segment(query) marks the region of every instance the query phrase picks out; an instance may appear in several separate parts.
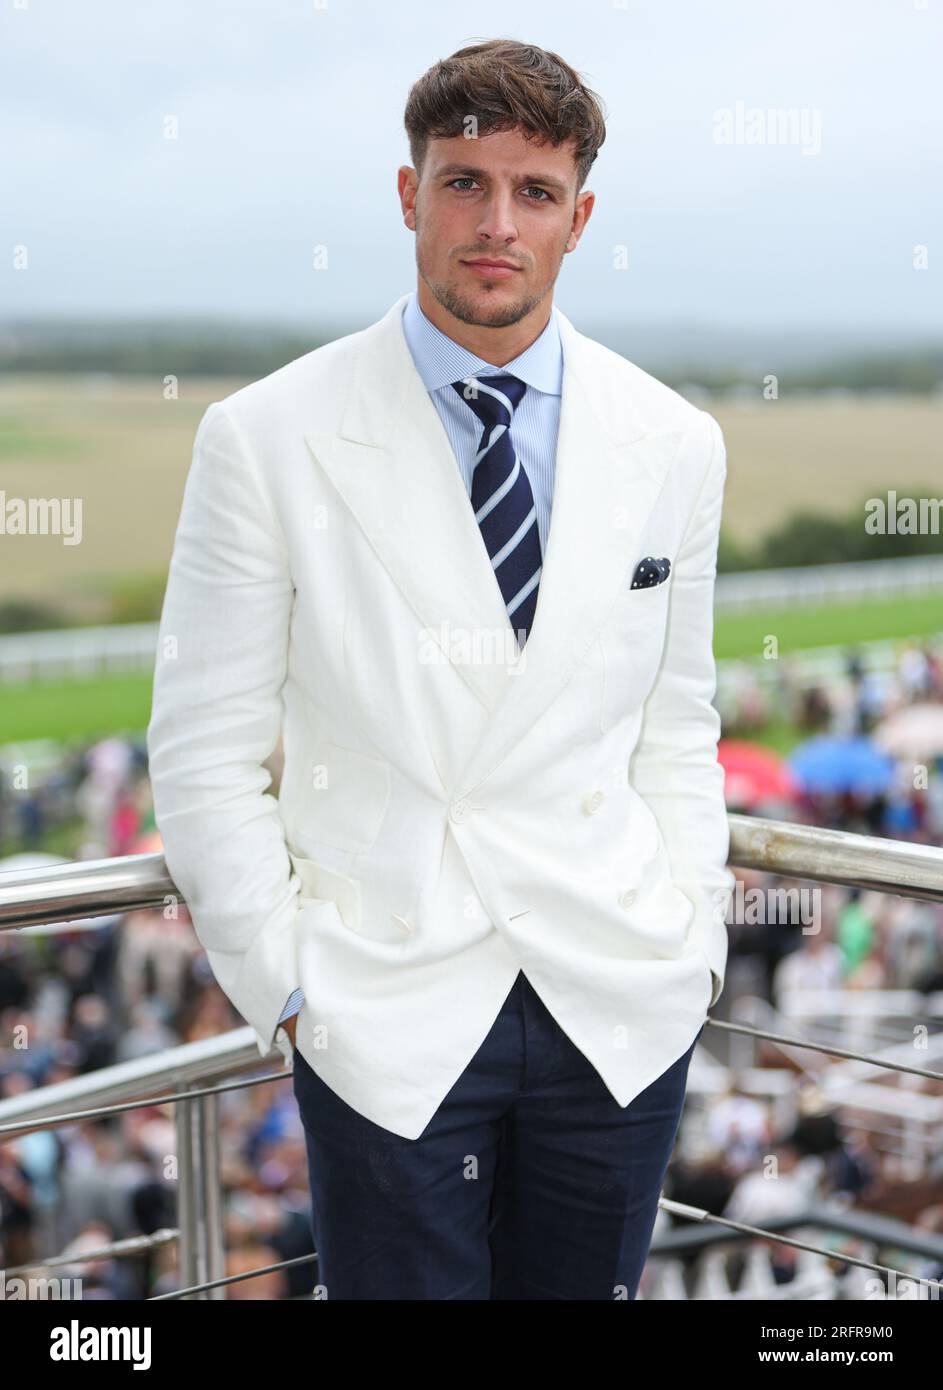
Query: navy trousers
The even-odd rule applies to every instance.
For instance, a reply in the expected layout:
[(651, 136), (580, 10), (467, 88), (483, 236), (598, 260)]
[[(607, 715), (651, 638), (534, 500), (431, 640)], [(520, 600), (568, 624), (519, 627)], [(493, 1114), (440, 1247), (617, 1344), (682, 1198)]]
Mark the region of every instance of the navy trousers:
[(337, 1097), (295, 1048), (293, 1086), (306, 1136), (314, 1238), (319, 1258), (318, 1290), (328, 1299), (427, 1300), (635, 1299), (651, 1238), (661, 1187), (680, 1122), (690, 1058), (696, 1043), (625, 1108), (618, 1105), (593, 1067), (560, 1028), (521, 971), (485, 1041), (417, 1139), (408, 1139), (374, 1124)]

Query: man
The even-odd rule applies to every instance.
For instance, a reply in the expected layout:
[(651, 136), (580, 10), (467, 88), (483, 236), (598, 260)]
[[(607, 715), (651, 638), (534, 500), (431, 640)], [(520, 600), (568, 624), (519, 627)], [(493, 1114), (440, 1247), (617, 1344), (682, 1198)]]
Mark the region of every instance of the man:
[[(596, 98), (557, 55), (513, 41), (465, 47), (413, 86), (405, 114), (413, 164), (398, 171), (403, 219), (416, 236), (418, 285), (373, 326), (321, 348), (209, 407), (198, 429), (165, 597), (149, 744), (156, 810), (168, 862), (220, 984), (269, 1052), (281, 1021), (307, 1140), (320, 1279), (328, 1298), (635, 1298), (678, 1125), (690, 1055), (723, 981), (727, 946), (722, 906), (732, 880), (713, 697), (712, 602), (726, 455), (717, 422), (627, 361), (579, 333), (551, 302), (563, 256), (576, 248), (595, 201), (583, 184), (606, 132)], [(285, 766), (276, 803), (263, 764), (283, 732)]]

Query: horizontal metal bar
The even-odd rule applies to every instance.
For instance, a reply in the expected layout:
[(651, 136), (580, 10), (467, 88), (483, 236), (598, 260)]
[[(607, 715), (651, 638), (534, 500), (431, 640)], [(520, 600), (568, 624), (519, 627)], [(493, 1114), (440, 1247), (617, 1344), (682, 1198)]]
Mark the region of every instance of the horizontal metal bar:
[[(248, 1027), (93, 1072), (0, 1101), (0, 1137), (55, 1128), (101, 1116), (144, 1107), (191, 1100), (197, 1097), (290, 1078), (294, 1069), (286, 1064), (284, 1071), (194, 1089), (180, 1082), (181, 1076), (189, 1076), (195, 1082), (223, 1071), (226, 1075), (253, 1070), (268, 1059), (260, 1057), (253, 1030)], [(862, 1062), (879, 1069), (913, 1074), (932, 1080), (943, 1080), (943, 1073), (886, 1058), (708, 1017), (707, 1026), (787, 1046), (810, 1049), (826, 1055)], [(172, 1077), (178, 1080), (179, 1091), (161, 1092), (158, 1088)], [(82, 1098), (103, 1100), (93, 1108), (75, 1108), (75, 1102)]]
[(887, 892), (943, 903), (943, 848), (825, 828), (729, 813), (730, 836), (729, 864), (743, 868), (752, 868), (784, 876)]
[(0, 1277), (8, 1278), (25, 1274), (31, 1271), (49, 1269), (106, 1259), (130, 1257), (177, 1241), (180, 1232), (175, 1228), (162, 1228), (153, 1233), (116, 1240), (102, 1246), (60, 1255), (1, 1270)]
[(181, 904), (184, 900), (169, 874), (162, 853), (151, 853), (0, 872), (0, 929), (12, 928), (124, 912), (135, 909), (165, 906), (168, 900)]
[[(729, 813), (730, 865), (794, 877), (888, 892), (934, 901), (943, 901), (943, 848), (793, 823)], [(171, 878), (162, 853), (154, 853), (1, 872), (0, 877), (0, 930), (173, 904), (183, 905), (185, 900)]]
[[(943, 850), (934, 847), (730, 814), (731, 862), (789, 875), (871, 887), (932, 900), (943, 900)], [(99, 1107), (135, 1105), (151, 1096), (151, 1103), (161, 1104), (160, 1089), (182, 1090), (254, 1070), (261, 1062), (255, 1032), (247, 1027), (22, 1094), (0, 1101), (0, 1118), (7, 1133), (52, 1128), (83, 1107), (83, 1101)], [(163, 854), (150, 854), (0, 873), (0, 928), (71, 919), (90, 913), (162, 905), (168, 897), (183, 901), (168, 874)], [(708, 1019), (710, 1024), (788, 1045), (804, 1047), (938, 1080), (939, 1073), (815, 1043)]]
[(48, 1129), (57, 1129), (68, 1124), (79, 1123), (137, 1109), (193, 1100), (230, 1091), (245, 1089), (252, 1086), (292, 1078), (293, 1066), (280, 1073), (268, 1073), (259, 1077), (244, 1078), (214, 1086), (189, 1088), (181, 1091), (151, 1095), (142, 1099), (58, 1114), (44, 1122), (10, 1123), (0, 1124), (0, 1137)]
[(116, 1064), (0, 1100), (0, 1123), (27, 1126), (29, 1130), (54, 1128), (64, 1122), (61, 1117), (91, 1105), (97, 1106), (150, 1099), (151, 1104), (160, 1104), (159, 1093), (168, 1089), (185, 1091), (193, 1084), (210, 1083), (256, 1070), (275, 1057), (263, 1058), (260, 1054), (254, 1029), (246, 1026), (224, 1033)]

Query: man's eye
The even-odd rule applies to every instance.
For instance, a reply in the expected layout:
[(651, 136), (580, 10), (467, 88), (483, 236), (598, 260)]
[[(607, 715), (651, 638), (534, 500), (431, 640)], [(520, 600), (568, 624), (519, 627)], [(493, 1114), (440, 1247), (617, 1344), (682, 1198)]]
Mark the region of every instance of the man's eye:
[(550, 195), (543, 189), (535, 186), (531, 186), (525, 191), (531, 191), (536, 192), (542, 195), (541, 198), (535, 199), (528, 199), (532, 201), (537, 201), (550, 200)]
[(449, 187), (454, 187), (458, 184), (474, 184), (475, 180), (470, 177), (463, 176), (450, 181)]

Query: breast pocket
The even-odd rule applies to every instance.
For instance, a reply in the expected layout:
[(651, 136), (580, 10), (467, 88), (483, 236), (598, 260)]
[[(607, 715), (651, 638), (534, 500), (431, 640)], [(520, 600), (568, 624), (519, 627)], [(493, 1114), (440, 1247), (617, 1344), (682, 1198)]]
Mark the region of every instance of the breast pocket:
[(665, 644), (672, 580), (671, 576), (664, 581), (652, 587), (621, 590), (599, 635), (603, 670), (602, 721), (604, 729), (609, 730), (621, 719), (635, 712), (648, 696), (659, 668)]
[(387, 811), (391, 792), (390, 766), (384, 759), (322, 739), (316, 746), (309, 771), (310, 775), (299, 820), (308, 838), (342, 850), (360, 852), (369, 849), (377, 839)]

